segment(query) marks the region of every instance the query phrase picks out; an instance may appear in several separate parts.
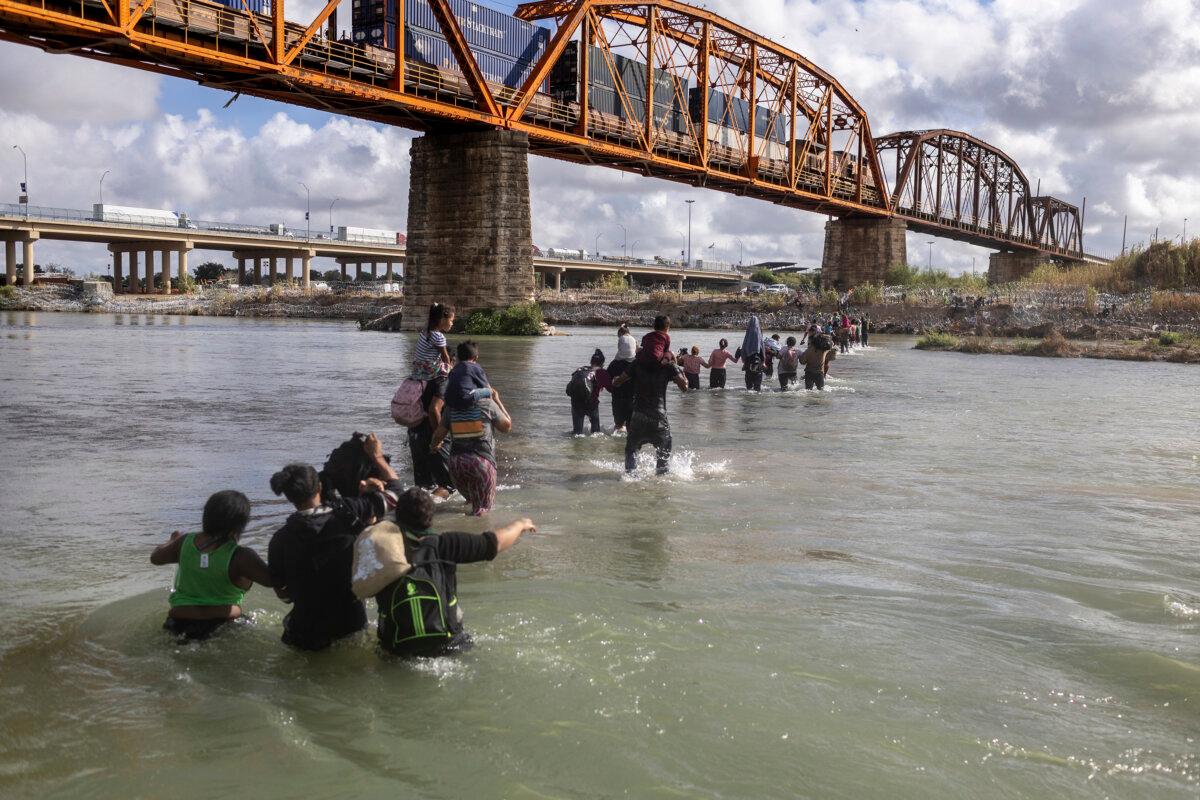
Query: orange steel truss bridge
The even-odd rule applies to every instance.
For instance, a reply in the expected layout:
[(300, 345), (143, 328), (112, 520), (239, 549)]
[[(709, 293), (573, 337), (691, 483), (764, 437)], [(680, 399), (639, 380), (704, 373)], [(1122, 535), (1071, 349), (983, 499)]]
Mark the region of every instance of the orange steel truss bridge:
[[(866, 112), (835, 78), (799, 54), (713, 13), (675, 1), (551, 0), (520, 5), (516, 17), (555, 22), (556, 31), (522, 87), (513, 89), (485, 78), (446, 0), (428, 0), (457, 63), (439, 70), (405, 58), (403, 35), (390, 50), (336, 41), (322, 30), (341, 0), (329, 0), (308, 26), (285, 21), (285, 0), (273, 0), (269, 14), (233, 9), (204, 0), (0, 0), (0, 39), (197, 81), (203, 85), (413, 129), (498, 128), (527, 133), (532, 153), (580, 163), (596, 164), (838, 217), (901, 218), (918, 230), (995, 248), (1070, 258), (1083, 257), (1080, 214), (1071, 204), (1034, 195), (1019, 167), (999, 150), (967, 135), (948, 131), (914, 132), (874, 139)], [(686, 114), (683, 132), (656, 113), (657, 102), (635, 101), (616, 60), (619, 55), (638, 60), (646, 70), (643, 86), (667, 85), (674, 106), (689, 109), (690, 88), (698, 86), (699, 113)], [(580, 58), (578, 100), (563, 103), (540, 91), (571, 40), (596, 49), (601, 58)], [(714, 137), (708, 124), (713, 93), (742, 99), (750, 117), (739, 135)], [(605, 70), (624, 113), (616, 115), (589, 107), (589, 69)], [(398, 0), (396, 29), (403, 32), (405, 2)], [(895, 150), (894, 171), (886, 172), (882, 155)]]

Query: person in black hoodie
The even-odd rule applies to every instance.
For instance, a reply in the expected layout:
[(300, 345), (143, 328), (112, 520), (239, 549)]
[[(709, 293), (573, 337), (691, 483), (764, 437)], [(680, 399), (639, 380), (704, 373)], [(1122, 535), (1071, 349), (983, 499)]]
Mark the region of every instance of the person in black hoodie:
[(367, 622), (365, 606), (351, 591), (353, 545), (359, 533), (386, 516), (401, 491), (399, 480), (387, 460), (377, 437), (357, 435), (334, 451), (320, 474), (308, 464), (290, 464), (271, 477), (271, 489), (278, 495), (284, 495), (297, 509), (273, 536), (268, 549), (269, 568), (276, 595), (293, 606), (284, 620), (283, 642), (307, 650), (323, 650), (337, 640), (365, 629)]

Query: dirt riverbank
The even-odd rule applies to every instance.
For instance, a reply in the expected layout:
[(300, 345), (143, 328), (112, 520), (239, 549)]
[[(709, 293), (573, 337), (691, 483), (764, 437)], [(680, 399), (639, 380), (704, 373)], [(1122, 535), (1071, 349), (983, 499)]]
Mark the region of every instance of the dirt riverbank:
[(936, 334), (924, 337), (917, 342), (917, 349), (972, 354), (1014, 355), (1055, 358), (1081, 358), (1132, 361), (1149, 361), (1200, 364), (1200, 337), (1167, 334), (1144, 339), (1123, 341), (1072, 341), (1055, 333), (1040, 339), (997, 339), (990, 337), (957, 337), (946, 334)]

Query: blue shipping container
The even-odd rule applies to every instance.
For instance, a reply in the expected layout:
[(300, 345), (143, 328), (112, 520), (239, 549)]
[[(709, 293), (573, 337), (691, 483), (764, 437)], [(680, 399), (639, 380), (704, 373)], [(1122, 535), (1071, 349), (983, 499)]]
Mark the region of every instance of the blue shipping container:
[[(451, 48), (444, 38), (411, 28), (406, 31), (405, 42), (405, 61), (418, 63), (438, 70), (462, 74), (461, 70)], [(476, 62), (485, 80), (513, 88), (520, 88), (531, 72), (533, 63), (508, 58), (490, 53), (474, 51)], [(393, 49), (396, 27), (394, 23), (384, 23), (377, 25), (355, 29), (353, 36), (355, 43)]]
[[(532, 61), (540, 58), (547, 48), (551, 36), (549, 29), (523, 21), (497, 10), (466, 0), (449, 0), (449, 6), (468, 45), (474, 50), (480, 50), (521, 61)], [(405, 0), (405, 26), (443, 37), (443, 32), (427, 0)], [(354, 21), (371, 23), (384, 21), (396, 23), (396, 0), (360, 0), (362, 7), (355, 6)]]
[(270, 0), (246, 0), (244, 4), (242, 0), (214, 0), (219, 4), (238, 11), (244, 11), (248, 8), (253, 13), (266, 15), (270, 13)]

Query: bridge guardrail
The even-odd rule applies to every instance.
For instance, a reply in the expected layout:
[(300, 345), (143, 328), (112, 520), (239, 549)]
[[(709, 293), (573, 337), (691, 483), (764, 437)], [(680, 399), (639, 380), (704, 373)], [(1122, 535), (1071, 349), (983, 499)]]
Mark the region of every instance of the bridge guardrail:
[(369, 237), (330, 238), (323, 234), (313, 234), (306, 239), (304, 232), (284, 227), (281, 232), (272, 230), (270, 225), (255, 225), (220, 221), (186, 220), (186, 224), (167, 225), (161, 218), (122, 214), (118, 215), (107, 214), (104, 220), (95, 219), (94, 212), (85, 210), (10, 204), (0, 204), (0, 218), (24, 221), (63, 222), (79, 223), (114, 228), (191, 232), (203, 232), (262, 238), (271, 237), (286, 241), (318, 241), (353, 244), (364, 244), (403, 251), (406, 246)]

